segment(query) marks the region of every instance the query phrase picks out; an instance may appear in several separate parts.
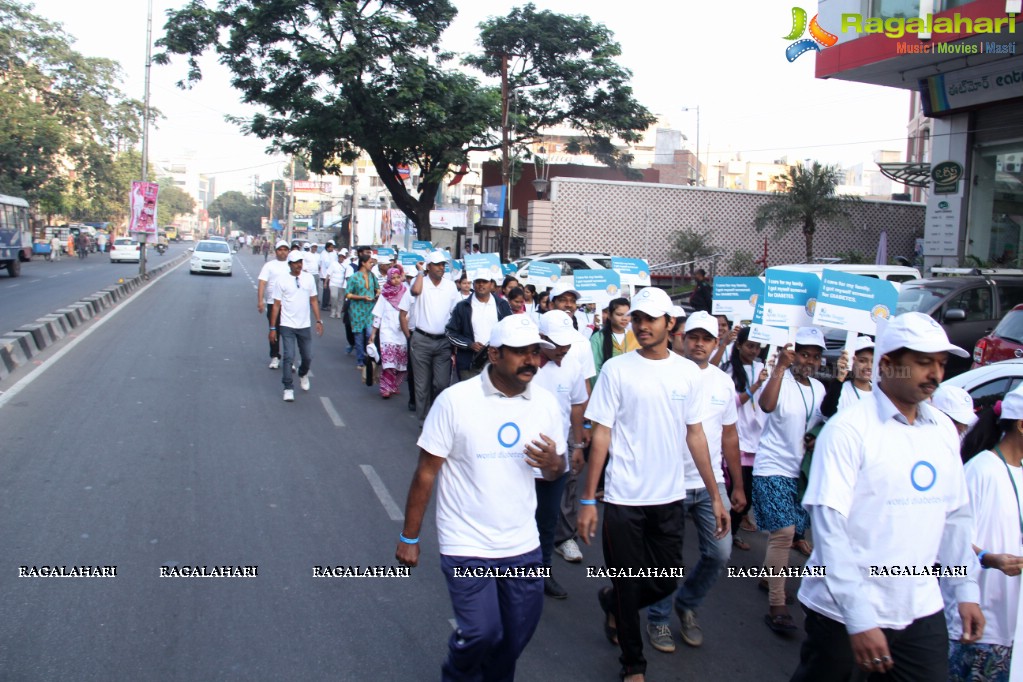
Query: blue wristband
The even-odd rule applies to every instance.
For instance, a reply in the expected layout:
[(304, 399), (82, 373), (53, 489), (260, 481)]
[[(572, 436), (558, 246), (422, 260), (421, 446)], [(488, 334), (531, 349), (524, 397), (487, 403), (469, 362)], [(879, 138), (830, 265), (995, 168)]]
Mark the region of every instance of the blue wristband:
[(596, 500), (594, 499), (580, 499), (579, 504), (587, 506), (593, 506), (597, 504)]
[(977, 555), (978, 561), (982, 568), (986, 570), (991, 568), (983, 565), (983, 560), (984, 556), (989, 553), (985, 550), (981, 550)]
[(402, 543), (407, 544), (414, 545), (419, 543), (419, 538), (411, 539), (404, 536), (403, 533), (399, 533), (399, 538)]

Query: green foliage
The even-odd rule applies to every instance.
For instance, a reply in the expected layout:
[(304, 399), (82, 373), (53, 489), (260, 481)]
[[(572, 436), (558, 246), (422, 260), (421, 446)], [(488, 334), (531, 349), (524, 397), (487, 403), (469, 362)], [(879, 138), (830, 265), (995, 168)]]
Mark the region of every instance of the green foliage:
[(695, 269), (695, 263), (690, 262), (715, 253), (714, 247), (709, 242), (709, 232), (699, 233), (691, 229), (687, 228), (675, 232), (671, 238), (671, 247), (670, 254), (671, 258), (684, 262), (689, 262), (689, 273), (693, 273)]
[(733, 276), (737, 276), (741, 277), (748, 276), (757, 276), (760, 272), (760, 267), (755, 261), (754, 257), (749, 251), (743, 250), (737, 250), (733, 252), (728, 264), (728, 272)]
[(171, 178), (163, 178), (158, 181), (160, 187), (158, 198), (157, 216), (161, 225), (172, 223), (178, 216), (192, 213), (195, 207), (195, 202), (192, 196), (175, 185)]
[(259, 205), (253, 202), (243, 193), (236, 191), (228, 191), (218, 196), (210, 205), (208, 210), (211, 217), (219, 217), (223, 223), (231, 223), (236, 228), (256, 235), (260, 229), (261, 217), (265, 215)]
[(774, 228), (774, 235), (780, 238), (796, 227), (800, 227), (804, 236), (806, 247), (806, 262), (813, 262), (813, 241), (819, 222), (829, 222), (845, 227), (851, 227), (848, 210), (849, 206), (858, 201), (857, 197), (838, 195), (834, 191), (841, 181), (840, 170), (835, 166), (823, 166), (816, 161), (810, 166), (791, 166), (786, 176), (777, 179), (787, 187), (777, 194), (777, 198), (759, 208), (755, 220), (755, 227), (758, 232), (770, 226)]
[[(277, 219), (283, 222), (286, 216), (287, 200), (287, 184), (282, 180), (275, 180), (262, 183), (260, 187), (261, 194), (256, 203), (260, 210), (260, 216), (269, 216)], [(271, 198), (272, 200), (272, 214), (271, 216)], [(297, 171), (295, 175), (300, 175)]]

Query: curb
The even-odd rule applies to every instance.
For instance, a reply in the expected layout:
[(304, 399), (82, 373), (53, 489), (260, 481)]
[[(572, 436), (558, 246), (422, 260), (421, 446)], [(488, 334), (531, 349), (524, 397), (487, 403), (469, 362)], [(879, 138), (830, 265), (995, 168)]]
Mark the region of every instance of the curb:
[[(16, 370), (30, 362), (32, 358), (106, 310), (113, 307), (136, 290), (148, 284), (137, 276), (120, 284), (111, 286), (84, 297), (77, 302), (41, 317), (31, 323), (22, 325), (0, 337), (0, 380), (4, 379)], [(188, 256), (187, 252), (175, 260), (164, 263), (148, 271), (150, 278), (178, 264)]]

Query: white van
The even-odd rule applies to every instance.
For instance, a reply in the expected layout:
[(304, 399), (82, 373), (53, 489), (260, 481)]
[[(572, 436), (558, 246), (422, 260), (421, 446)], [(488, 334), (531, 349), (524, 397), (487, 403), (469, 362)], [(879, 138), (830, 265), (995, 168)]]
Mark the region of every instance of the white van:
[[(799, 264), (772, 266), (772, 268), (789, 271), (804, 272), (811, 272), (821, 277), (824, 269), (834, 270), (846, 273), (886, 280), (898, 283), (921, 278), (921, 273), (917, 268), (898, 265), (891, 265), (828, 263), (813, 263), (811, 264)], [(760, 276), (764, 277), (766, 273), (762, 272)]]

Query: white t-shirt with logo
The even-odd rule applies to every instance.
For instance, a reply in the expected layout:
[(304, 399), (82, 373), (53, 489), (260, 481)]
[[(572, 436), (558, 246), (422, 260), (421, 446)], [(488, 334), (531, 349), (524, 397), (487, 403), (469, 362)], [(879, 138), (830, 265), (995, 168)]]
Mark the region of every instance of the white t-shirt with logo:
[(273, 299), (281, 301), (281, 309), (279, 325), (299, 329), (311, 327), (310, 299), (317, 296), (315, 282), (310, 274), (305, 272), (300, 273), (297, 278), (289, 273), (285, 276), (277, 278), (274, 285)]
[[(914, 426), (901, 421), (899, 415), (881, 418), (898, 412), (889, 400), (878, 397), (846, 409), (832, 417), (817, 439), (804, 506), (822, 506), (832, 508), (847, 519), (848, 548), (843, 550), (864, 576), (859, 597), (869, 602), (876, 614), (878, 628), (902, 629), (917, 619), (937, 612), (944, 607), (937, 580), (930, 576), (870, 577), (870, 566), (930, 567), (937, 561), (948, 514), (970, 503), (958, 447), (960, 442), (951, 421), (926, 404), (920, 404)], [(841, 623), (845, 620), (823, 577), (803, 577), (798, 599), (810, 608)], [(806, 566), (816, 565), (816, 550)]]
[(659, 505), (684, 499), (686, 495), (683, 449), (688, 425), (702, 422), (705, 418), (706, 402), (702, 385), (702, 375), (696, 364), (674, 353), (664, 360), (647, 360), (635, 350), (610, 359), (604, 365), (592, 393), (585, 415), (588, 419), (611, 429), (611, 441), (605, 479), (605, 501), (628, 506)]
[(271, 260), (264, 263), (258, 276), (258, 281), (265, 281), (267, 284), (264, 290), (264, 302), (268, 304), (272, 304), (274, 299), (273, 297), (274, 285), (277, 278), (290, 275), (290, 270), (287, 261)]
[(781, 476), (798, 479), (804, 451), (804, 434), (824, 420), (820, 408), (825, 392), (823, 384), (814, 378), (809, 378), (810, 386), (802, 386), (787, 369), (783, 377), (775, 410), (768, 414), (757, 448), (753, 471), (754, 476)]
[[(753, 394), (746, 402), (737, 408), (737, 429), (739, 437), (739, 447), (741, 452), (750, 453), (756, 453), (767, 415), (758, 405), (759, 392)], [(753, 384), (757, 381), (764, 366), (763, 362), (755, 359), (752, 364), (743, 366), (743, 370), (747, 377), (747, 386), (751, 393)]]
[(480, 301), (478, 297), (473, 294), (470, 299), (471, 317), (471, 323), (474, 341), (485, 345), (489, 344), (491, 332), (498, 321), (498, 311), (495, 297), (492, 293), (486, 303)]
[[(737, 424), (736, 395), (734, 384), (730, 376), (717, 367), (709, 364), (701, 370), (703, 398), (707, 406), (702, 424), (707, 440), (711, 466), (714, 474), (715, 481), (720, 484), (724, 484), (722, 437), (723, 426)], [(685, 459), (685, 486), (687, 490), (705, 488), (704, 482), (697, 468), (691, 453), (683, 439), (682, 447)]]
[(439, 395), (428, 413), (417, 445), (428, 453), (447, 459), (438, 476), (436, 519), (441, 555), (493, 558), (517, 556), (538, 548), (539, 540), (535, 517), (536, 501), (533, 469), (524, 460), (525, 445), (539, 439), (541, 433), (556, 441), (557, 452), (564, 453), (567, 448), (558, 404), (554, 396), (539, 386), (530, 385), (525, 393), (511, 398), (495, 392), (485, 370), (481, 375), (451, 386)]
[[(567, 353), (560, 366), (551, 360), (540, 368), (534, 378), (532, 383), (549, 391), (557, 399), (559, 407), (559, 414), (562, 420), (564, 433), (567, 441), (571, 441), (571, 411), (573, 406), (586, 403), (588, 399), (585, 381), (578, 365), (568, 361)], [(566, 450), (566, 457), (570, 455), (570, 450)]]

